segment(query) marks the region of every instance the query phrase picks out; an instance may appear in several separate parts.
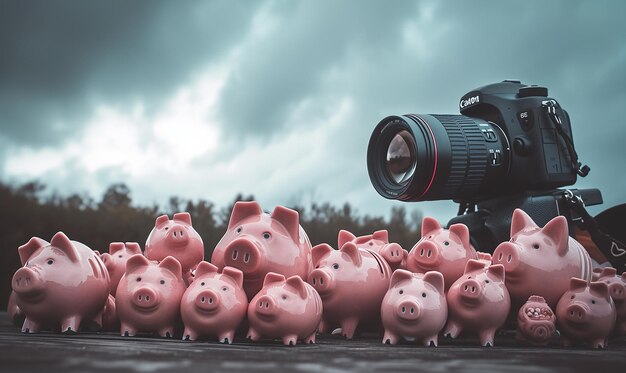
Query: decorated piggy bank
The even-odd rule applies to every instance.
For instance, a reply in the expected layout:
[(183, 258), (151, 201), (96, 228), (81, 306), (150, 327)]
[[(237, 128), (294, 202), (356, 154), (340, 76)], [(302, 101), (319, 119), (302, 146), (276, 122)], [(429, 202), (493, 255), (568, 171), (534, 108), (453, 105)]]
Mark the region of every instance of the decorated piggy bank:
[(64, 333), (77, 332), (82, 321), (94, 321), (98, 326), (102, 326), (102, 315), (109, 292), (110, 281), (108, 272), (97, 254), (83, 244), (69, 239), (65, 234), (59, 232), (53, 236), (50, 243), (35, 237), (26, 244), (17, 248), (23, 267), (15, 272), (12, 281), (12, 286), (16, 296), (15, 303), (26, 317), (21, 330), (26, 333), (35, 333), (44, 328), (59, 329)]
[(250, 300), (261, 289), (265, 275), (269, 272), (281, 273), (287, 277), (298, 275), (305, 279), (311, 268), (311, 244), (306, 234), (299, 224), (299, 212), (278, 205), (271, 214), (264, 213), (257, 202), (237, 202), (233, 209), (227, 231), (213, 252), (211, 262), (220, 269), (229, 266), (240, 269), (244, 274), (244, 289)]
[(596, 348), (604, 348), (607, 344), (607, 339), (615, 326), (616, 316), (615, 306), (610, 296), (608, 286), (602, 282), (590, 282), (576, 278), (571, 278), (569, 289), (564, 293), (558, 302), (556, 310), (558, 328), (561, 333), (562, 342), (564, 346), (569, 346), (573, 343), (585, 342)]
[(352, 339), (356, 329), (360, 322), (366, 325), (380, 325), (380, 313), (382, 300), (389, 287), (391, 272), (389, 265), (380, 255), (373, 251), (360, 249), (352, 242), (348, 242), (338, 250), (334, 250), (327, 244), (321, 244), (313, 247), (313, 261), (315, 268), (308, 277), (308, 281), (317, 291), (321, 297), (324, 309), (320, 332), (332, 332), (334, 327), (341, 326), (343, 335), (348, 339)]
[(385, 332), (382, 343), (396, 344), (400, 338), (414, 339), (427, 347), (432, 345), (437, 346), (439, 333), (446, 323), (448, 312), (446, 297), (444, 290), (444, 279), (442, 274), (435, 271), (430, 271), (425, 274), (416, 274), (399, 268), (392, 275), (389, 288), (382, 302), (381, 309), (381, 317)]
[(379, 230), (370, 235), (368, 235), (357, 237), (349, 231), (341, 230), (338, 236), (338, 247), (342, 247), (346, 242), (352, 242), (362, 249), (368, 249), (376, 252), (386, 260), (392, 270), (405, 267), (406, 263), (407, 251), (402, 248), (398, 243), (389, 243), (388, 234), (387, 230)]
[(625, 272), (618, 276), (615, 268), (607, 267), (600, 272), (597, 281), (606, 283), (609, 289), (610, 295), (615, 305), (617, 318), (615, 329), (616, 335), (626, 335), (626, 272)]
[(145, 247), (145, 255), (149, 260), (162, 261), (166, 256), (171, 256), (178, 260), (181, 266), (185, 278), (189, 277), (190, 271), (194, 269), (197, 264), (204, 259), (204, 246), (201, 238), (192, 225), (190, 213), (185, 212), (174, 214), (171, 221), (167, 215), (162, 215), (157, 218), (154, 226), (147, 239)]
[(219, 274), (217, 267), (203, 260), (196, 268), (194, 280), (184, 294), (181, 301), (181, 315), (185, 327), (183, 335), (183, 339), (194, 341), (201, 337), (215, 336), (222, 343), (232, 343), (237, 328), (245, 317), (248, 307), (248, 300), (243, 289), (243, 274), (240, 270), (227, 266)]
[(115, 299), (117, 312), (121, 323), (121, 336), (133, 336), (140, 332), (156, 332), (162, 337), (173, 337), (175, 326), (180, 316), (180, 304), (182, 296), (185, 290), (180, 263), (175, 258), (168, 256), (159, 263), (150, 261), (142, 255), (138, 254), (131, 257), (127, 262), (126, 271), (118, 286)]
[(134, 242), (114, 242), (109, 244), (109, 253), (104, 253), (100, 256), (106, 267), (109, 273), (111, 284), (111, 294), (115, 295), (119, 282), (124, 273), (125, 273), (127, 260), (132, 256), (137, 254), (141, 254), (141, 249), (138, 243)]
[(455, 338), (463, 331), (470, 331), (478, 334), (482, 346), (493, 346), (495, 331), (505, 323), (511, 306), (509, 294), (505, 285), (505, 273), (503, 265), (488, 265), (481, 261), (471, 259), (467, 264), (463, 276), (453, 283), (448, 292), (447, 297), (449, 318), (443, 334)]
[(493, 263), (504, 265), (506, 273), (506, 284), (511, 296), (513, 307), (519, 307), (532, 295), (542, 296), (553, 310), (560, 297), (569, 288), (570, 277), (577, 277), (588, 281), (591, 277), (591, 260), (584, 248), (576, 241), (568, 236), (568, 226), (566, 218), (562, 216), (556, 217), (547, 223), (544, 228), (539, 228), (529, 216), (522, 209), (516, 209), (512, 217), (510, 241), (502, 243), (495, 250), (493, 256)]
[(308, 343), (315, 343), (315, 335), (322, 316), (322, 302), (318, 293), (298, 276), (293, 276), (286, 279), (283, 275), (270, 272), (265, 276), (263, 288), (251, 301), (248, 308), (248, 317), (250, 325), (247, 337), (255, 342), (264, 337), (275, 339), (281, 339), (284, 345), (296, 345), (298, 339)]
[(412, 272), (419, 273), (424, 273), (428, 271), (440, 271), (444, 276), (446, 292), (452, 283), (462, 276), (466, 265), (467, 261), (471, 259), (477, 259), (477, 254), (474, 248), (470, 244), (470, 237), (468, 228), (463, 224), (452, 224), (449, 229), (443, 229), (435, 219), (429, 217), (425, 217), (422, 222), (421, 233), (422, 237), (408, 254), (406, 268)]
[(552, 310), (547, 304), (543, 297), (532, 295), (528, 300), (519, 310), (517, 318), (517, 327), (516, 338), (522, 340), (526, 341), (534, 345), (545, 346), (554, 335), (556, 330), (556, 318)]

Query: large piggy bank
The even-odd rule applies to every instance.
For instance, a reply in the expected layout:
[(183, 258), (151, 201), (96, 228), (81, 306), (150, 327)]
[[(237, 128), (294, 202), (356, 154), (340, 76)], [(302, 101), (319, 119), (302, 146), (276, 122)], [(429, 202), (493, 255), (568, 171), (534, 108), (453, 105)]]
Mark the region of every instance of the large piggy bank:
[(233, 209), (227, 231), (213, 252), (211, 262), (220, 269), (229, 266), (240, 269), (244, 274), (244, 288), (250, 300), (261, 289), (265, 275), (269, 272), (279, 273), (289, 277), (296, 275), (306, 279), (311, 267), (311, 244), (306, 234), (299, 224), (299, 212), (278, 205), (271, 214), (264, 213), (257, 202), (237, 202)]
[(293, 276), (286, 279), (283, 275), (270, 272), (265, 277), (263, 287), (251, 301), (248, 310), (248, 317), (250, 325), (247, 337), (255, 342), (264, 337), (275, 339), (279, 337), (284, 345), (296, 345), (298, 339), (308, 343), (315, 343), (315, 337), (322, 315), (322, 302), (318, 293), (298, 276)]
[(312, 285), (320, 295), (323, 303), (324, 312), (320, 329), (321, 333), (332, 331), (334, 327), (341, 326), (343, 335), (351, 340), (359, 323), (366, 325), (380, 325), (380, 312), (382, 300), (389, 287), (391, 272), (389, 265), (380, 255), (373, 251), (360, 249), (353, 242), (348, 242), (338, 250), (334, 250), (327, 244), (320, 244), (313, 248), (313, 261), (315, 268), (308, 277), (308, 283)]
[(626, 272), (622, 273), (621, 276), (618, 276), (615, 268), (608, 267), (603, 269), (599, 274), (598, 281), (606, 283), (609, 288), (610, 295), (615, 305), (617, 318), (615, 329), (617, 335), (626, 335)]
[(185, 290), (180, 263), (175, 258), (168, 256), (159, 263), (150, 261), (142, 255), (138, 254), (131, 257), (127, 262), (126, 272), (119, 283), (115, 298), (115, 304), (121, 324), (121, 336), (133, 336), (140, 332), (156, 332), (162, 337), (173, 337), (175, 326), (180, 316), (180, 304), (182, 296)]
[(102, 315), (109, 292), (110, 281), (108, 272), (98, 255), (82, 243), (71, 241), (61, 231), (53, 236), (50, 243), (35, 237), (26, 244), (17, 248), (23, 267), (15, 272), (12, 281), (12, 286), (16, 296), (16, 304), (26, 317), (21, 330), (26, 333), (35, 333), (44, 328), (60, 329), (64, 334), (76, 332), (83, 321), (94, 321), (98, 326), (102, 326)]
[(204, 247), (203, 242), (197, 231), (193, 228), (190, 214), (186, 212), (175, 213), (171, 221), (167, 215), (162, 215), (157, 218), (154, 226), (147, 239), (145, 246), (145, 255), (149, 260), (162, 261), (166, 256), (171, 256), (178, 260), (181, 265), (183, 273), (186, 279), (192, 269), (193, 270), (198, 263), (204, 259)]
[(483, 346), (493, 346), (495, 331), (505, 323), (511, 306), (510, 297), (505, 285), (505, 273), (503, 265), (488, 265), (482, 261), (471, 259), (467, 264), (463, 276), (453, 283), (447, 294), (447, 299), (449, 310), (449, 319), (443, 333), (455, 339), (463, 330), (477, 333)]
[(431, 271), (424, 274), (416, 274), (399, 268), (392, 275), (389, 288), (382, 302), (381, 309), (381, 316), (385, 332), (382, 343), (396, 344), (400, 338), (404, 337), (416, 340), (427, 347), (432, 345), (437, 346), (439, 333), (446, 323), (448, 312), (446, 297), (444, 290), (444, 279), (442, 273)]
[(405, 267), (406, 263), (407, 251), (402, 248), (398, 243), (389, 243), (388, 234), (387, 230), (379, 230), (370, 235), (368, 235), (357, 237), (349, 231), (341, 230), (338, 235), (338, 247), (342, 247), (346, 242), (352, 242), (362, 249), (368, 249), (376, 252), (386, 260), (392, 270)]
[(439, 271), (444, 275), (446, 292), (453, 282), (463, 275), (466, 264), (470, 259), (478, 259), (476, 251), (470, 244), (470, 237), (468, 228), (463, 224), (452, 224), (449, 229), (442, 228), (438, 222), (434, 219), (429, 217), (425, 217), (422, 222), (421, 231), (422, 237), (411, 250), (408, 255), (406, 267), (412, 272), (419, 273), (424, 273), (428, 271)]
[(610, 296), (608, 286), (602, 282), (590, 282), (573, 277), (570, 282), (569, 290), (564, 293), (558, 302), (556, 310), (558, 328), (561, 333), (562, 342), (563, 346), (569, 346), (573, 343), (582, 342), (590, 343), (593, 348), (604, 348), (607, 344), (607, 339), (614, 327), (616, 319), (616, 313), (615, 306)]
[(106, 267), (109, 273), (111, 282), (111, 294), (115, 295), (119, 282), (124, 273), (125, 273), (127, 260), (132, 256), (137, 254), (141, 254), (141, 249), (138, 243), (134, 242), (112, 242), (109, 246), (109, 253), (104, 253), (100, 256)]
[(248, 300), (243, 289), (243, 274), (240, 270), (230, 267), (225, 267), (219, 274), (217, 267), (203, 260), (195, 269), (195, 278), (183, 295), (181, 302), (181, 315), (185, 328), (182, 339), (195, 340), (201, 337), (214, 336), (222, 343), (232, 343), (237, 328), (245, 317), (248, 307)]
[(576, 241), (568, 236), (568, 224), (566, 218), (562, 216), (556, 217), (547, 223), (544, 228), (539, 228), (529, 216), (522, 209), (516, 209), (512, 216), (510, 241), (501, 243), (494, 252), (492, 260), (494, 264), (503, 264), (506, 272), (506, 285), (511, 296), (512, 303), (515, 309), (519, 307), (532, 295), (542, 296), (553, 310), (561, 295), (568, 289), (570, 278), (575, 277), (590, 280), (591, 276), (591, 260), (585, 249)]
[(544, 298), (539, 296), (531, 296), (528, 300), (519, 310), (517, 318), (517, 327), (516, 338), (522, 340), (526, 341), (534, 345), (543, 346), (547, 345), (550, 339), (556, 333), (556, 318), (552, 310), (547, 304)]

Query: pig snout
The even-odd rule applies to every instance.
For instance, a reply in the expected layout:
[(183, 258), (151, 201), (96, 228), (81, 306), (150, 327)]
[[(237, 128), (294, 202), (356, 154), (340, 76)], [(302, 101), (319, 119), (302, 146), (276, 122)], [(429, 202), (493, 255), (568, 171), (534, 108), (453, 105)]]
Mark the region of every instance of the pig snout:
[(615, 301), (621, 300), (625, 300), (626, 298), (626, 287), (623, 285), (618, 283), (614, 283), (609, 285), (609, 291), (611, 298)]
[(43, 289), (43, 282), (40, 277), (39, 274), (30, 268), (24, 267), (17, 270), (14, 275), (12, 281), (12, 287), (14, 291), (18, 294), (26, 294), (35, 292)]
[(514, 244), (510, 242), (502, 242), (496, 249), (492, 257), (493, 264), (502, 264), (504, 267), (507, 275), (511, 272), (515, 271), (519, 265), (520, 260), (519, 255), (518, 247)]
[(249, 239), (245, 238), (238, 238), (230, 243), (226, 248), (224, 252), (224, 257), (225, 265), (240, 269), (244, 274), (249, 275), (259, 272), (261, 265), (262, 256), (261, 252), (255, 243)]
[(308, 279), (308, 283), (312, 285), (316, 289), (319, 294), (326, 294), (332, 289), (333, 285), (333, 279), (327, 271), (319, 268), (312, 271)]
[(479, 282), (473, 279), (468, 279), (461, 283), (460, 288), (460, 295), (464, 298), (473, 300), (480, 297), (482, 291), (481, 286)]
[(273, 298), (267, 295), (264, 295), (259, 298), (256, 303), (255, 309), (258, 314), (266, 316), (274, 316), (277, 311), (277, 307), (275, 302)]
[(422, 241), (417, 245), (413, 251), (413, 259), (419, 266), (428, 267), (434, 267), (441, 263), (441, 257), (440, 250), (434, 242), (430, 241)]
[(569, 305), (566, 309), (566, 317), (571, 321), (577, 323), (582, 323), (586, 321), (588, 313), (587, 311), (587, 307), (577, 303)]
[(420, 315), (420, 308), (416, 301), (410, 300), (406, 300), (401, 302), (396, 309), (396, 313), (399, 318), (404, 320), (411, 321), (418, 319)]
[(159, 298), (156, 292), (150, 288), (146, 287), (142, 287), (135, 290), (132, 294), (132, 301), (135, 306), (141, 309), (152, 309), (158, 306), (159, 302)]
[(203, 311), (212, 311), (216, 310), (219, 306), (220, 302), (219, 296), (212, 290), (205, 290), (198, 293), (195, 302), (197, 308)]
[(404, 251), (401, 246), (395, 243), (392, 243), (387, 245), (383, 246), (380, 252), (381, 256), (390, 264), (400, 264), (404, 258), (403, 251)]
[(173, 224), (168, 231), (166, 241), (170, 244), (174, 246), (184, 246), (188, 244), (189, 240), (189, 236), (185, 229), (182, 225), (178, 224)]

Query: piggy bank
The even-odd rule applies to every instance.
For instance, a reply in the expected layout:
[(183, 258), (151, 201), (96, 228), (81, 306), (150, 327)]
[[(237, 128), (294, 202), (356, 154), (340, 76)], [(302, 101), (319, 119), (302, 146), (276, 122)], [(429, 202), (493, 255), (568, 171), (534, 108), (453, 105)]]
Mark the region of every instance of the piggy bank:
[(249, 300), (261, 289), (265, 275), (269, 272), (279, 273), (289, 277), (296, 275), (306, 278), (311, 266), (311, 244), (306, 234), (299, 224), (299, 212), (278, 205), (271, 214), (264, 213), (257, 202), (237, 202), (234, 206), (230, 219), (227, 231), (213, 252), (211, 262), (220, 269), (229, 266), (239, 269), (244, 273), (244, 288)]
[(352, 242), (362, 249), (368, 249), (376, 252), (386, 260), (392, 270), (405, 267), (406, 263), (407, 251), (402, 248), (398, 243), (389, 243), (388, 234), (387, 230), (379, 230), (370, 235), (368, 235), (357, 237), (349, 231), (341, 230), (338, 236), (338, 247), (342, 247), (346, 242)]
[(482, 346), (493, 346), (495, 331), (505, 323), (511, 306), (510, 297), (505, 284), (505, 273), (503, 265), (488, 265), (481, 261), (473, 259), (467, 262), (463, 276), (453, 283), (447, 294), (449, 318), (443, 334), (455, 338), (463, 331), (470, 331), (478, 334)]
[(334, 250), (327, 244), (320, 244), (313, 248), (313, 261), (315, 268), (308, 277), (308, 283), (312, 285), (319, 294), (323, 303), (324, 312), (320, 326), (320, 333), (331, 331), (337, 326), (341, 326), (343, 335), (348, 339), (352, 339), (356, 329), (360, 322), (366, 325), (380, 325), (380, 313), (382, 300), (389, 287), (391, 272), (389, 265), (380, 255), (373, 251), (360, 249), (352, 242), (347, 242), (338, 250)]
[(558, 328), (561, 333), (562, 342), (563, 346), (569, 346), (573, 343), (588, 342), (595, 348), (604, 348), (607, 344), (607, 339), (615, 326), (616, 318), (615, 306), (610, 296), (608, 286), (602, 282), (590, 282), (576, 278), (571, 278), (569, 289), (564, 293), (558, 302), (556, 310)]
[(617, 275), (616, 268), (607, 267), (600, 272), (598, 277), (598, 281), (606, 283), (609, 289), (610, 295), (615, 305), (617, 318), (615, 328), (616, 335), (626, 335), (626, 272), (622, 273), (621, 276)]
[(180, 316), (180, 304), (182, 296), (186, 288), (183, 281), (181, 265), (175, 258), (168, 256), (159, 263), (150, 261), (142, 255), (138, 254), (131, 257), (127, 262), (126, 270), (118, 286), (115, 298), (117, 313), (121, 323), (121, 336), (133, 336), (140, 332), (150, 333), (155, 332), (162, 337), (173, 337), (175, 326)]
[(72, 241), (60, 231), (53, 236), (50, 243), (35, 237), (18, 249), (19, 254), (23, 267), (16, 271), (12, 280), (12, 286), (15, 293), (15, 303), (25, 315), (22, 332), (35, 333), (44, 328), (60, 329), (64, 333), (76, 333), (82, 321), (94, 321), (98, 326), (102, 326), (102, 315), (109, 292), (110, 286), (109, 274), (99, 256), (82, 243)]
[(15, 326), (22, 326), (25, 318), (23, 313), (17, 305), (16, 301), (17, 295), (13, 290), (10, 295), (7, 307), (7, 315), (9, 319)]
[(528, 300), (519, 310), (517, 318), (517, 328), (516, 337), (517, 339), (526, 341), (534, 345), (543, 346), (547, 345), (550, 339), (554, 336), (556, 329), (556, 318), (552, 310), (547, 304), (543, 297), (532, 295)]
[(185, 212), (173, 214), (173, 219), (170, 221), (167, 215), (161, 215), (156, 219), (155, 224), (147, 239), (145, 246), (145, 255), (149, 260), (160, 261), (166, 257), (171, 256), (178, 260), (181, 266), (185, 278), (188, 278), (190, 271), (194, 269), (197, 264), (204, 259), (204, 246), (201, 238), (192, 225), (190, 213)]
[(248, 308), (248, 317), (250, 325), (247, 337), (256, 342), (262, 337), (281, 339), (284, 345), (296, 345), (298, 339), (308, 343), (315, 343), (315, 335), (321, 320), (323, 309), (320, 297), (313, 287), (306, 283), (298, 276), (293, 276), (286, 279), (283, 275), (270, 272), (265, 277), (263, 287), (251, 301)]
[(385, 332), (382, 343), (396, 344), (401, 337), (412, 339), (420, 342), (427, 347), (432, 345), (437, 346), (439, 333), (446, 323), (448, 312), (446, 297), (444, 290), (444, 279), (441, 273), (434, 271), (430, 271), (425, 274), (416, 274), (399, 268), (392, 275), (389, 288), (382, 302), (381, 309), (381, 317)]
[(428, 271), (440, 271), (444, 276), (446, 292), (452, 283), (462, 276), (466, 265), (467, 261), (471, 259), (477, 259), (477, 254), (474, 248), (470, 244), (470, 237), (468, 228), (463, 224), (452, 224), (449, 229), (442, 228), (436, 220), (429, 217), (425, 217), (422, 222), (421, 233), (422, 237), (411, 250), (408, 255), (406, 267), (412, 272), (419, 273), (424, 273)]
[(539, 228), (527, 214), (522, 209), (516, 209), (512, 216), (510, 241), (499, 244), (493, 254), (493, 264), (503, 264), (506, 272), (506, 285), (511, 296), (513, 307), (520, 307), (532, 295), (542, 296), (553, 310), (560, 297), (568, 289), (571, 276), (587, 280), (591, 279), (591, 260), (585, 249), (576, 241), (568, 236), (568, 224), (566, 218), (562, 216), (556, 217), (547, 223), (544, 228)]
[(118, 284), (126, 269), (126, 262), (132, 255), (141, 254), (141, 249), (138, 243), (134, 242), (128, 242), (124, 243), (120, 242), (112, 242), (109, 246), (109, 253), (102, 253), (100, 256), (106, 267), (109, 273), (111, 284), (111, 290), (110, 292), (113, 296), (116, 292)]
[(183, 295), (181, 302), (181, 315), (185, 327), (183, 335), (183, 339), (194, 341), (201, 337), (215, 336), (222, 343), (232, 343), (237, 328), (245, 317), (248, 307), (248, 300), (243, 289), (243, 274), (240, 270), (230, 267), (226, 267), (219, 274), (217, 267), (203, 260), (195, 269), (195, 278)]

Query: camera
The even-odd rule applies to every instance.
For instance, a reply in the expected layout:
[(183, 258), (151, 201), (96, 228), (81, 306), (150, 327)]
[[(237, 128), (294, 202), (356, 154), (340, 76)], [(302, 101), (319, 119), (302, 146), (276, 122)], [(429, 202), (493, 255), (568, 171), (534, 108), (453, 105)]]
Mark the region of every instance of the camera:
[[(506, 80), (475, 89), (464, 95), (459, 102), (460, 115), (411, 114), (387, 116), (375, 127), (369, 142), (367, 154), (368, 173), (374, 188), (385, 198), (406, 201), (421, 201), (450, 199), (460, 204), (459, 215), (448, 224), (462, 222), (469, 226), (476, 247), (482, 250), (493, 250), (498, 243), (508, 240), (511, 213), (516, 208), (523, 208), (539, 224), (544, 224), (556, 215), (565, 215), (570, 219), (577, 219), (564, 211), (563, 191), (556, 188), (574, 184), (578, 176), (586, 176), (590, 167), (580, 165), (574, 146), (569, 115), (555, 99), (548, 97), (548, 88), (534, 85), (526, 85), (514, 80)], [(602, 197), (598, 189), (568, 191), (590, 205), (602, 203)]]

